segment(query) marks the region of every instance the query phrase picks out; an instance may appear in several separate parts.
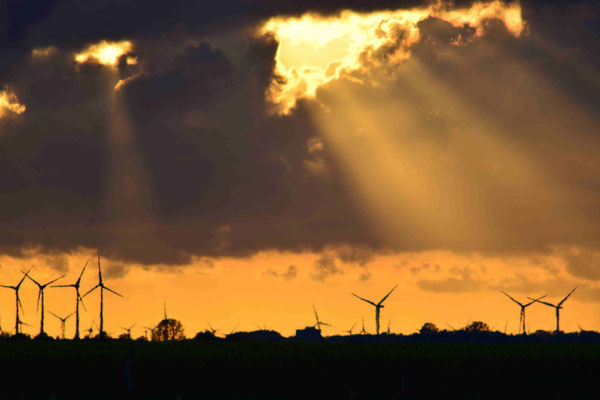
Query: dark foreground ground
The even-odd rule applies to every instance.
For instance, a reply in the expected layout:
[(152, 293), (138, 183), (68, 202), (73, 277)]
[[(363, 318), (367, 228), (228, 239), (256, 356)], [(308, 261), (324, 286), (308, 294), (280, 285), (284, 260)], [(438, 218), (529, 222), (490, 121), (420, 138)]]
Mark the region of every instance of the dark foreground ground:
[(84, 341), (52, 341), (0, 342), (0, 399), (29, 398), (34, 399), (103, 399), (126, 398), (155, 399), (299, 399), (357, 398), (364, 399), (492, 399), (523, 398), (567, 399), (584, 398), (584, 393), (596, 393), (600, 383), (600, 344), (583, 343), (313, 343), (287, 341), (279, 342), (203, 342), (190, 340), (168, 343), (136, 341)]

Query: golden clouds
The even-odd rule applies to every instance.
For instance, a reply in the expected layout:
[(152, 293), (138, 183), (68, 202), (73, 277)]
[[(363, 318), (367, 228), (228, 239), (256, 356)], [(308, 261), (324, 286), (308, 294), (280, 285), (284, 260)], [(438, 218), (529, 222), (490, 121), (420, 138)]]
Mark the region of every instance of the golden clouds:
[(10, 113), (17, 114), (22, 114), (26, 109), (25, 105), (21, 104), (15, 94), (6, 89), (3, 90), (0, 90), (0, 118), (4, 117)]
[[(120, 57), (132, 51), (133, 44), (128, 41), (110, 42), (106, 41), (102, 41), (91, 45), (81, 52), (75, 55), (75, 61), (78, 63), (83, 63), (92, 61), (102, 65), (107, 65), (115, 68), (120, 58)], [(126, 63), (131, 64), (137, 64), (137, 59), (133, 57), (127, 57)]]
[(523, 29), (520, 4), (507, 5), (499, 0), (489, 3), (475, 3), (470, 8), (450, 10), (441, 1), (425, 8), (368, 13), (358, 13), (347, 10), (334, 17), (323, 17), (318, 15), (308, 14), (298, 18), (273, 17), (261, 29), (261, 34), (273, 34), (279, 43), (276, 58), (276, 72), (284, 81), (273, 80), (267, 96), (280, 114), (287, 114), (299, 98), (315, 96), (317, 88), (347, 73), (361, 69), (366, 55), (380, 51), (385, 52), (387, 62), (397, 63), (409, 58), (411, 48), (420, 38), (418, 23), (430, 17), (443, 19), (458, 27), (466, 25), (475, 29), (475, 35), (480, 35), (483, 21), (490, 19), (498, 19), (504, 22), (509, 32), (516, 36), (520, 35)]

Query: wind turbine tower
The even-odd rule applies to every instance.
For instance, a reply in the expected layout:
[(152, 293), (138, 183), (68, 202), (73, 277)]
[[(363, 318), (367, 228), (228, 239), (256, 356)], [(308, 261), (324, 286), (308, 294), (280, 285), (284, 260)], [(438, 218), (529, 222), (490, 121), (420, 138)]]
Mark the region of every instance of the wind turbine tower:
[(367, 302), (375, 307), (375, 313), (376, 331), (377, 335), (379, 335), (380, 327), (380, 311), (384, 306), (383, 307), (383, 302), (385, 301), (398, 285), (395, 285), (377, 304), (371, 301), (361, 297), (353, 293), (351, 294), (354, 296), (358, 298), (363, 301)]
[(16, 302), (16, 315), (15, 330), (15, 334), (18, 334), (21, 323), (22, 323), (19, 317), (19, 306), (23, 312), (23, 309), (22, 304), (19, 297), (19, 290), (28, 273), (32, 268), (30, 268), (24, 275), (23, 277), (16, 286), (0, 285), (0, 287), (8, 288), (11, 289), (15, 290)]
[(40, 310), (40, 300), (41, 298), (41, 310), (40, 327), (40, 331), (39, 335), (45, 335), (44, 328), (45, 304), (45, 300), (44, 291), (48, 285), (49, 285), (64, 277), (64, 275), (51, 281), (44, 284), (41, 284), (34, 279), (27, 273), (21, 271), (33, 282), (38, 286), (37, 310)]
[(99, 279), (99, 283), (93, 288), (88, 291), (83, 297), (87, 296), (89, 294), (98, 288), (100, 288), (100, 319), (99, 336), (102, 338), (105, 334), (104, 330), (103, 307), (104, 290), (106, 290), (121, 297), (124, 297), (118, 293), (104, 285), (102, 278), (101, 271), (100, 255), (98, 251), (98, 257)]
[(76, 308), (75, 312), (76, 316), (76, 324), (75, 339), (80, 339), (80, 327), (79, 306), (79, 302), (83, 307), (85, 311), (86, 309), (83, 300), (82, 296), (80, 294), (79, 290), (82, 277), (85, 270), (87, 266), (89, 260), (87, 260), (77, 280), (74, 284), (64, 285), (55, 285), (50, 287), (71, 287), (75, 288), (76, 292)]
[(519, 330), (520, 328), (522, 330), (522, 334), (527, 335), (526, 330), (525, 311), (526, 307), (527, 307), (539, 300), (547, 296), (545, 295), (544, 295), (536, 299), (532, 299), (529, 303), (523, 304), (519, 302), (512, 297), (508, 294), (503, 291), (500, 291), (505, 295), (511, 300), (520, 306), (521, 310), (520, 311)]

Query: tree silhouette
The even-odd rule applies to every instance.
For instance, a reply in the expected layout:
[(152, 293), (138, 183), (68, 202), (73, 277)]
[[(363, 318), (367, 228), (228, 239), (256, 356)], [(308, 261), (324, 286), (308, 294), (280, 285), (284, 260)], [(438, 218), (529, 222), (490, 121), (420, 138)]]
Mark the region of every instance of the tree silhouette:
[(152, 331), (152, 341), (161, 341), (180, 340), (185, 339), (183, 324), (179, 321), (174, 319), (168, 319), (164, 318)]
[(480, 321), (474, 321), (465, 327), (464, 330), (468, 332), (486, 332), (490, 331), (490, 329), (489, 325), (484, 322)]
[(434, 334), (439, 332), (439, 328), (434, 324), (430, 322), (427, 322), (423, 324), (423, 325), (420, 329), (420, 334)]

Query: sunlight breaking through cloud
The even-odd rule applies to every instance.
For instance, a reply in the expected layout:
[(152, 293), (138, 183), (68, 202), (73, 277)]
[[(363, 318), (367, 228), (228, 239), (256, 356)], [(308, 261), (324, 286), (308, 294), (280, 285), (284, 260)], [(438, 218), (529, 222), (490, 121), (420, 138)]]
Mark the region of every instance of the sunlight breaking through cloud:
[[(75, 61), (78, 63), (95, 62), (99, 64), (115, 67), (118, 64), (120, 57), (132, 51), (133, 46), (131, 42), (127, 41), (112, 42), (102, 41), (91, 45), (83, 51), (75, 55)], [(137, 59), (133, 57), (128, 57), (126, 61), (129, 64), (133, 64), (137, 63)]]
[(346, 10), (335, 16), (327, 17), (314, 14), (306, 14), (298, 18), (288, 17), (275, 17), (268, 20), (259, 33), (274, 35), (279, 44), (276, 56), (276, 74), (284, 80), (274, 79), (266, 95), (279, 114), (288, 114), (300, 97), (314, 97), (317, 89), (321, 86), (347, 73), (361, 69), (369, 55), (378, 52), (385, 52), (388, 62), (401, 62), (410, 56), (411, 47), (421, 38), (417, 23), (431, 17), (443, 19), (456, 27), (469, 27), (475, 30), (474, 36), (481, 35), (484, 21), (492, 19), (501, 20), (512, 35), (519, 36), (524, 28), (519, 3), (508, 4), (497, 0), (489, 3), (475, 3), (469, 8), (451, 10), (446, 2), (438, 2), (424, 8), (366, 13), (359, 13)]
[(22, 114), (26, 110), (26, 106), (20, 103), (18, 99), (15, 94), (11, 92), (7, 89), (2, 89), (4, 90), (0, 90), (0, 118), (4, 117), (10, 113), (18, 114)]

